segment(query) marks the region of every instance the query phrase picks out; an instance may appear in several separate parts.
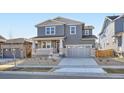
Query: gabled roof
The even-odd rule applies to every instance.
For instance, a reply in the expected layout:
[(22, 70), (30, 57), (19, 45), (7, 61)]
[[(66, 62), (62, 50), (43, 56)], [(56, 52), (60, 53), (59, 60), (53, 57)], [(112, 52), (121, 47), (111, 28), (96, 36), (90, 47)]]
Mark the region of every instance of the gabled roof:
[(40, 27), (50, 25), (48, 26), (57, 25), (63, 25), (65, 23), (63, 22), (62, 22), (55, 20), (51, 20), (53, 19), (49, 20), (43, 22), (36, 25), (36, 27)]
[(2, 36), (0, 34), (0, 42), (5, 42), (7, 40)]
[(84, 26), (84, 29), (94, 29), (94, 27), (90, 25), (86, 26)]
[(120, 16), (118, 15), (116, 16), (106, 16), (110, 19), (113, 20), (117, 18), (118, 17)]
[(24, 38), (15, 38), (17, 39), (12, 39), (6, 40), (6, 43), (21, 43), (21, 44), (26, 42), (30, 42), (30, 41)]
[(123, 16), (124, 16), (124, 15), (120, 15), (121, 16), (117, 15), (113, 15), (115, 16), (107, 16), (105, 17), (103, 25), (102, 30), (99, 34), (100, 35), (104, 32), (103, 29), (105, 28), (105, 24), (107, 21), (108, 19), (111, 23), (112, 22), (118, 19), (119, 18), (121, 18)]
[(36, 27), (48, 26), (57, 25), (65, 25), (63, 24), (71, 25), (84, 24), (83, 22), (78, 21), (67, 18), (61, 17), (56, 17), (56, 18), (48, 20), (47, 20), (36, 25)]
[(0, 35), (0, 39), (7, 40), (2, 36)]
[(64, 22), (64, 23), (69, 25), (78, 24), (85, 24), (82, 22), (71, 19), (62, 17), (57, 17), (54, 19), (52, 19), (57, 21)]

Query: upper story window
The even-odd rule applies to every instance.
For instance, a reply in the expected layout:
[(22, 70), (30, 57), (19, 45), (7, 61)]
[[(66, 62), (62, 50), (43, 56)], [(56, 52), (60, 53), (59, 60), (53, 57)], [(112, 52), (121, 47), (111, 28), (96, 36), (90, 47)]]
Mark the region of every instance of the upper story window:
[(71, 35), (76, 34), (76, 26), (70, 26), (70, 34), (73, 34)]
[(89, 35), (89, 30), (85, 30), (85, 35)]
[(45, 35), (55, 35), (55, 27), (46, 27), (45, 30)]

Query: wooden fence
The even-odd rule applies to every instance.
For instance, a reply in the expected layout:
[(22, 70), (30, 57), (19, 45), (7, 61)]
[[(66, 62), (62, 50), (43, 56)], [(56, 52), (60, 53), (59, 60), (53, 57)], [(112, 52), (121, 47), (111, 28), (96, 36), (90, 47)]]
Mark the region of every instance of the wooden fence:
[(114, 51), (111, 49), (107, 50), (96, 50), (96, 57), (113, 57), (114, 55)]

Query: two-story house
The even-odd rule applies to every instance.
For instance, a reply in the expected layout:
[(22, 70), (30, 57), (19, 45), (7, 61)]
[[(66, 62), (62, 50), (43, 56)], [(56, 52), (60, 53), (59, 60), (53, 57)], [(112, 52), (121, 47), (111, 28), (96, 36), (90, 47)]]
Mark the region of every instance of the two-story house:
[(102, 30), (99, 35), (100, 50), (101, 49), (105, 50), (109, 49), (113, 49), (115, 52), (120, 53), (124, 53), (124, 15), (119, 15), (121, 16), (117, 15), (119, 16), (106, 16), (106, 18), (105, 18)]
[(95, 42), (96, 36), (92, 34), (92, 30), (95, 28), (92, 26), (85, 26), (85, 23), (78, 21), (66, 18), (60, 17), (55, 18), (50, 20), (47, 20), (36, 25), (37, 31), (37, 37), (34, 37), (33, 40), (33, 56), (40, 55), (51, 55), (56, 54), (63, 55), (69, 57), (89, 57), (93, 56), (92, 49), (95, 48)]

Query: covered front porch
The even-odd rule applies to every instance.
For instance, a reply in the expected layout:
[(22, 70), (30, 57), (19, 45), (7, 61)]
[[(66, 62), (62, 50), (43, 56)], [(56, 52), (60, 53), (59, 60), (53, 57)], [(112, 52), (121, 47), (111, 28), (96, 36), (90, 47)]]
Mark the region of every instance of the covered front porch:
[(116, 44), (115, 49), (116, 51), (120, 53), (124, 53), (124, 32), (118, 32), (118, 34), (117, 32), (115, 36), (114, 36)]
[(50, 55), (56, 54), (63, 55), (64, 53), (64, 37), (48, 37), (46, 38), (35, 38), (33, 39), (32, 50), (32, 55), (35, 56)]

